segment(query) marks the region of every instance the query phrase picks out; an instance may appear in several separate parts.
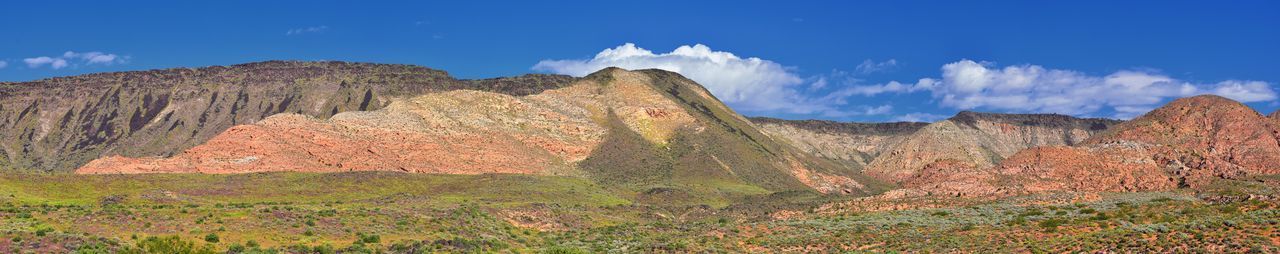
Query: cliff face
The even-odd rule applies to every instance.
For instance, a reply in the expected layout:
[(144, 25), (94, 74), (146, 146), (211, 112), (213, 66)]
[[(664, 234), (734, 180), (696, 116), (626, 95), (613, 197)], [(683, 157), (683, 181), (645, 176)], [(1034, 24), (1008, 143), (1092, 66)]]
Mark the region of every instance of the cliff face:
[(239, 65), (93, 74), (17, 83), (0, 83), (0, 163), (0, 168), (27, 170), (62, 171), (74, 169), (95, 158), (115, 155), (131, 157), (167, 156), (202, 143), (234, 125), (252, 123), (278, 113), (293, 113), (324, 119), (341, 112), (378, 109), (390, 103), (391, 99), (436, 91), (475, 89), (522, 95), (562, 86), (574, 78), (566, 76), (537, 75), (485, 80), (455, 80), (445, 72), (416, 66), (335, 62), (298, 62), (273, 61)]
[(584, 176), (605, 184), (633, 189), (649, 194), (734, 192), (746, 188), (773, 191), (812, 189), (829, 193), (869, 194), (876, 191), (874, 181), (824, 160), (818, 159), (779, 143), (759, 131), (700, 86), (674, 73), (659, 71), (627, 71), (611, 67), (560, 88), (525, 96), (466, 90), (427, 94), (410, 98), (395, 99), (386, 107), (375, 111), (339, 113), (328, 119), (292, 114), (275, 115), (258, 123), (236, 126), (205, 143), (168, 158), (134, 158), (114, 156), (93, 161), (76, 172), (85, 174), (175, 172), (234, 173), (273, 171), (398, 171), (458, 174), (507, 173)]
[(866, 169), (868, 174), (886, 181), (901, 182), (919, 173), (926, 165), (943, 160), (952, 160), (978, 168), (988, 168), (1019, 151), (1036, 146), (1069, 145), (1078, 144), (1120, 122), (1115, 120), (1101, 119), (1082, 119), (1062, 115), (1042, 114), (1005, 114), (979, 113), (964, 111), (949, 119), (930, 124), (895, 143), (874, 159)]
[(879, 123), (855, 123), (818, 120), (786, 120), (758, 117), (749, 119), (763, 131), (773, 137), (795, 147), (804, 152), (828, 159), (834, 160), (855, 169), (862, 169), (876, 157), (889, 148), (894, 146), (905, 138), (928, 124), (915, 122)]

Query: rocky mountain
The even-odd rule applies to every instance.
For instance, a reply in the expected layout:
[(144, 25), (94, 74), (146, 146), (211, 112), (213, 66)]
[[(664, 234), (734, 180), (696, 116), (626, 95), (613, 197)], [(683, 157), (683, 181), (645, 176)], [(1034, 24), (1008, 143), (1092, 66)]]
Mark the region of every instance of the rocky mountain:
[(1269, 115), (1269, 117), (1273, 119), (1280, 120), (1280, 110), (1277, 110)]
[(767, 134), (805, 152), (824, 158), (831, 159), (856, 169), (862, 169), (875, 158), (900, 142), (907, 136), (928, 125), (928, 123), (912, 122), (878, 123), (859, 123), (818, 120), (786, 120), (762, 117), (749, 118), (758, 127)]
[[(1123, 162), (1134, 165), (1118, 165), (1110, 167), (1112, 174), (1122, 174), (1131, 170), (1154, 172), (1166, 181), (1161, 187), (1201, 187), (1218, 178), (1235, 178), (1247, 175), (1272, 174), (1280, 173), (1280, 126), (1247, 106), (1229, 99), (1213, 95), (1202, 95), (1177, 100), (1121, 125), (1112, 130), (1089, 140), (1076, 149), (1084, 149), (1094, 156), (1110, 157), (1112, 161)], [(1069, 172), (1090, 170), (1087, 166), (1070, 161), (1041, 159), (1001, 165), (1005, 168), (1036, 169)], [(1034, 151), (1029, 151), (1021, 157), (1038, 157)], [(1117, 185), (1132, 185), (1132, 183), (1120, 183)]]
[[(1280, 174), (1280, 125), (1242, 104), (1220, 96), (1202, 95), (1177, 100), (1137, 118), (1114, 127), (1074, 146), (1050, 146), (1027, 149), (1017, 153), (995, 166), (986, 169), (972, 165), (932, 165), (944, 170), (974, 172), (968, 177), (922, 177), (912, 186), (932, 193), (959, 196), (1010, 195), (1050, 191), (1148, 191), (1205, 187), (1218, 178), (1234, 179), (1247, 176)], [(964, 186), (983, 186), (979, 188), (960, 188)]]
[(81, 167), (77, 174), (174, 172), (233, 173), (273, 171), (397, 171), (457, 174), (505, 173), (582, 176), (659, 200), (709, 193), (740, 193), (814, 189), (826, 193), (868, 194), (879, 191), (883, 185), (828, 160), (814, 157), (765, 135), (699, 85), (674, 73), (655, 70), (631, 71), (611, 67), (560, 87), (524, 96), (472, 90), (458, 90), (391, 99), (386, 106), (376, 110), (338, 113), (326, 118), (293, 113), (277, 114), (258, 122), (234, 126), (205, 143), (167, 157), (108, 156)]
[(270, 61), (237, 65), (91, 74), (26, 82), (0, 82), (0, 169), (52, 171), (69, 171), (102, 156), (121, 156), (134, 157), (167, 156), (202, 143), (234, 125), (252, 123), (278, 113), (295, 113), (323, 119), (341, 112), (378, 109), (390, 103), (391, 99), (437, 91), (471, 89), (523, 95), (563, 86), (574, 79), (568, 76), (550, 75), (530, 75), (508, 78), (477, 80), (456, 80), (443, 71), (408, 65), (325, 62)]
[(1027, 148), (1042, 146), (1077, 144), (1121, 122), (1107, 119), (1085, 119), (1053, 114), (1000, 114), (963, 111), (948, 119), (927, 125), (887, 146), (866, 168), (867, 174), (886, 181), (901, 182), (916, 175), (929, 164), (945, 160), (956, 160), (948, 164), (966, 164), (978, 168), (986, 168), (998, 164), (1007, 157)]

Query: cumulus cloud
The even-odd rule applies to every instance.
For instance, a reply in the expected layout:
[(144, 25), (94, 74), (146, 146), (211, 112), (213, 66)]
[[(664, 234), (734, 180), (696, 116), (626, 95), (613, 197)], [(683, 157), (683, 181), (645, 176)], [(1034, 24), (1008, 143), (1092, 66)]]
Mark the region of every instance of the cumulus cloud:
[(72, 51), (68, 51), (59, 56), (43, 56), (26, 58), (22, 61), (30, 68), (39, 68), (47, 66), (53, 69), (60, 69), (68, 67), (74, 64), (93, 65), (105, 65), (122, 64), (127, 62), (128, 57), (119, 55), (94, 51), (81, 53)]
[(544, 60), (533, 66), (532, 70), (579, 76), (583, 76), (607, 67), (617, 67), (627, 69), (660, 69), (679, 73), (703, 85), (719, 98), (737, 110), (756, 112), (777, 112), (798, 114), (847, 115), (865, 115), (890, 110), (891, 107), (875, 110), (860, 108), (852, 110), (841, 110), (843, 104), (828, 97), (814, 97), (804, 93), (806, 81), (791, 69), (775, 62), (754, 57), (743, 58), (729, 52), (713, 50), (709, 47), (701, 44), (681, 46), (668, 53), (656, 53), (629, 43), (617, 47), (603, 50), (590, 59)]
[(326, 25), (320, 25), (322, 26), (317, 26), (302, 28), (291, 29), (285, 32), (286, 35), (298, 35), (310, 33), (320, 33), (325, 31), (329, 29)]
[(1010, 112), (1058, 113), (1074, 115), (1087, 115), (1110, 109), (1116, 118), (1131, 118), (1154, 108), (1168, 99), (1203, 94), (1215, 94), (1245, 102), (1274, 101), (1277, 97), (1270, 84), (1260, 81), (1227, 80), (1214, 84), (1201, 84), (1179, 80), (1162, 74), (1145, 71), (1118, 71), (1105, 76), (1094, 76), (1071, 70), (1048, 69), (1037, 65), (1021, 65), (998, 67), (991, 63), (962, 60), (942, 66), (940, 79), (924, 78), (909, 86), (896, 82), (879, 85), (865, 85), (846, 88), (853, 94), (870, 96), (882, 93), (895, 93), (929, 91), (940, 106), (961, 109), (986, 109)]

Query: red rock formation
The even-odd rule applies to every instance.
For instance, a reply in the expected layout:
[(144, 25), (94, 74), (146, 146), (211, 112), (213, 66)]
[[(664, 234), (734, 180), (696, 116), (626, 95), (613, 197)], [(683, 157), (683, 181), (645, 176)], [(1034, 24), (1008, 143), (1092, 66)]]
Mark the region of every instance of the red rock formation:
[(1123, 123), (1076, 146), (1046, 146), (1022, 150), (988, 170), (978, 170), (966, 163), (942, 160), (929, 166), (902, 182), (904, 187), (914, 191), (953, 196), (999, 196), (1056, 191), (1088, 192), (1169, 190), (1182, 187), (1201, 188), (1216, 179), (1280, 173), (1280, 125), (1242, 104), (1219, 96), (1205, 95), (1176, 100), (1139, 118)]
[(1160, 164), (1149, 157), (1150, 151), (1144, 145), (1132, 144), (1111, 143), (1086, 147), (1074, 147), (1056, 146), (1031, 148), (1017, 153), (996, 167), (997, 174), (1004, 178), (1002, 184), (1021, 193), (1029, 193), (1049, 191), (1099, 192), (1104, 191), (1142, 191), (1165, 190), (1177, 188), (1177, 180), (1166, 174)]
[(1089, 140), (1084, 144), (1093, 145), (1121, 142), (1133, 142), (1154, 145), (1151, 157), (1184, 181), (1183, 185), (1193, 187), (1205, 184), (1214, 178), (1232, 178), (1249, 174), (1280, 174), (1280, 126), (1247, 106), (1229, 99), (1213, 95), (1202, 95), (1177, 100), (1117, 127), (1112, 131)]
[(927, 165), (917, 173), (900, 184), (905, 188), (921, 190), (930, 195), (940, 195), (962, 197), (998, 195), (1003, 195), (1009, 191), (998, 188), (995, 184), (996, 175), (984, 169), (977, 168), (971, 163), (954, 159), (943, 159)]

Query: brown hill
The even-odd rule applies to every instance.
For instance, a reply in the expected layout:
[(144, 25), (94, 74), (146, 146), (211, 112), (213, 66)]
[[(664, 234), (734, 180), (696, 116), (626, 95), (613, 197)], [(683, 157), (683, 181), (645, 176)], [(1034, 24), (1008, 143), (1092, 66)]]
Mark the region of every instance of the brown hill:
[(979, 168), (990, 167), (1021, 150), (1037, 146), (1060, 145), (1073, 145), (1084, 141), (1093, 135), (1109, 128), (1120, 121), (1104, 119), (1085, 119), (1053, 114), (1006, 114), (980, 113), (964, 111), (951, 118), (927, 125), (886, 149), (869, 164), (865, 172), (884, 181), (901, 182), (916, 175), (929, 164), (944, 160), (952, 160)]
[(854, 169), (862, 169), (885, 150), (894, 146), (906, 137), (929, 124), (916, 122), (868, 123), (839, 122), (820, 120), (787, 120), (759, 117), (749, 119), (763, 131), (776, 139), (782, 140), (802, 151), (824, 158), (835, 160)]
[(1269, 117), (1273, 119), (1280, 120), (1280, 110), (1277, 110), (1269, 115)]
[(416, 66), (366, 63), (270, 61), (227, 66), (105, 73), (0, 84), (0, 169), (39, 170), (72, 170), (95, 158), (114, 155), (132, 157), (167, 156), (205, 142), (233, 125), (251, 123), (278, 113), (297, 113), (323, 119), (341, 112), (378, 109), (390, 103), (392, 99), (436, 91), (472, 89), (523, 95), (559, 87), (572, 81), (572, 77), (556, 75), (528, 75), (519, 77), (479, 80), (458, 80), (441, 71)]
[(272, 171), (399, 171), (459, 174), (509, 173), (583, 176), (660, 199), (707, 193), (733, 193), (813, 189), (830, 193), (866, 194), (878, 191), (876, 182), (824, 160), (810, 156), (767, 137), (697, 84), (669, 71), (630, 71), (610, 67), (563, 87), (525, 96), (476, 91), (456, 91), (427, 94), (406, 99), (393, 99), (389, 105), (376, 111), (338, 113), (328, 120), (293, 114), (276, 115), (257, 123), (237, 126), (200, 145), (168, 158), (105, 157), (78, 169), (78, 174), (175, 172), (232, 173)]

